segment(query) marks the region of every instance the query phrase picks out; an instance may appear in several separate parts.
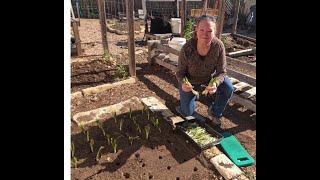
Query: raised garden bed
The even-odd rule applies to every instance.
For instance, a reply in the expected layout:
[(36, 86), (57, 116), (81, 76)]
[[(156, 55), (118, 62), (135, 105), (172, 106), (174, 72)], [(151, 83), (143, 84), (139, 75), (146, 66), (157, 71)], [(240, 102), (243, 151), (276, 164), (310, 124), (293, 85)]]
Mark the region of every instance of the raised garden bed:
[(129, 75), (127, 66), (117, 65), (112, 61), (110, 60), (104, 60), (104, 58), (97, 58), (96, 60), (73, 63), (72, 62), (71, 69), (71, 91), (74, 92), (90, 87), (101, 85), (106, 83), (110, 83), (120, 81), (128, 78)]
[(226, 34), (221, 37), (221, 39), (225, 46), (226, 52), (227, 57), (231, 57), (236, 59), (245, 63), (249, 63), (250, 64), (255, 65), (256, 61), (256, 42), (250, 39), (246, 39), (246, 37), (232, 34)]
[(131, 103), (130, 106), (124, 106), (115, 114), (99, 119), (99, 123), (94, 123), (83, 128), (75, 127), (72, 130), (73, 157), (72, 158), (72, 179), (174, 179), (218, 179), (219, 176), (217, 172), (208, 168), (197, 159), (198, 152), (186, 143), (185, 139), (176, 134), (172, 129), (171, 125), (165, 120), (161, 114), (152, 112), (146, 108), (140, 103)]

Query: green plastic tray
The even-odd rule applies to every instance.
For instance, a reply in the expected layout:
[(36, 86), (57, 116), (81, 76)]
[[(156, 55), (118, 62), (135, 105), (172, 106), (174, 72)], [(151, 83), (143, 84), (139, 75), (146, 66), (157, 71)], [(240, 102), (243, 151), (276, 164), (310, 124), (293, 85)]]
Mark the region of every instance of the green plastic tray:
[(248, 153), (236, 138), (236, 137), (227, 132), (222, 133), (222, 134), (224, 137), (221, 142), (220, 144), (224, 151), (233, 162), (234, 163), (239, 167), (252, 165), (254, 162), (254, 160)]

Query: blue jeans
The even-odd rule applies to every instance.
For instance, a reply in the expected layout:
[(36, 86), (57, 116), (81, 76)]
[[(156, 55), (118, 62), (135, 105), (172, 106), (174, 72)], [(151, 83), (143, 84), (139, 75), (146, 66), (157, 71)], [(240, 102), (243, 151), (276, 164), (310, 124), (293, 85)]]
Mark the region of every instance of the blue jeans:
[[(216, 95), (214, 100), (212, 103), (212, 112), (215, 117), (220, 118), (227, 104), (233, 93), (234, 89), (232, 84), (229, 78), (225, 76), (224, 81), (224, 82), (219, 85), (216, 92), (215, 93)], [(191, 92), (185, 92), (182, 90), (182, 86), (183, 85), (179, 84), (180, 102), (180, 109), (182, 114), (186, 116), (189, 116), (193, 114), (195, 110), (195, 102), (196, 98), (194, 94)], [(197, 90), (200, 86), (201, 85), (193, 85)]]

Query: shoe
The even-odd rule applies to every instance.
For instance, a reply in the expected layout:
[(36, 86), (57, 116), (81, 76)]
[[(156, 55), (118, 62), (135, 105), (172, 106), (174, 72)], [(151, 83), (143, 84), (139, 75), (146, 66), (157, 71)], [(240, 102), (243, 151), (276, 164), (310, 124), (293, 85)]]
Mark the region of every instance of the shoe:
[(212, 107), (211, 105), (208, 109), (208, 114), (209, 118), (214, 125), (219, 126), (221, 125), (221, 119), (214, 116), (211, 109), (212, 109)]

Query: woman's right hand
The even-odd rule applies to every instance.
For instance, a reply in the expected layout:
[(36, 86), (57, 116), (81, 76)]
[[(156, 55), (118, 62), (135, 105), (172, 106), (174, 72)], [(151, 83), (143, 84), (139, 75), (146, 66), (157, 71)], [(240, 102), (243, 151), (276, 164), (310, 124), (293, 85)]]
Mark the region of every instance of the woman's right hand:
[(182, 83), (182, 90), (185, 92), (190, 92), (192, 89), (193, 88), (191, 84), (187, 83)]

